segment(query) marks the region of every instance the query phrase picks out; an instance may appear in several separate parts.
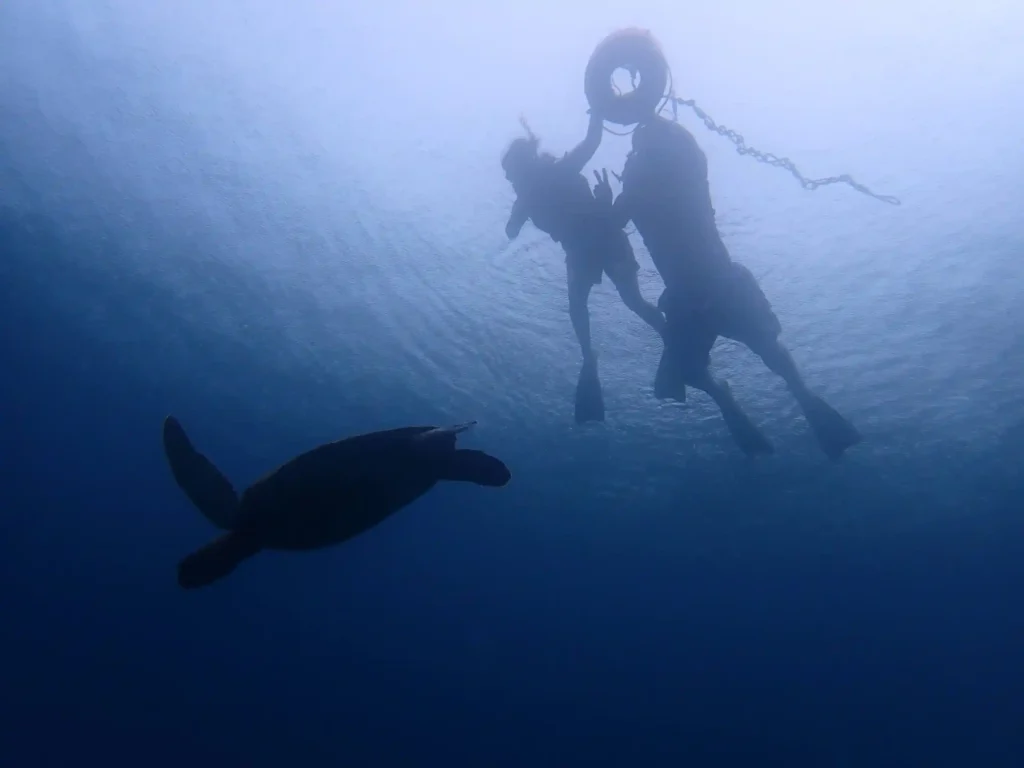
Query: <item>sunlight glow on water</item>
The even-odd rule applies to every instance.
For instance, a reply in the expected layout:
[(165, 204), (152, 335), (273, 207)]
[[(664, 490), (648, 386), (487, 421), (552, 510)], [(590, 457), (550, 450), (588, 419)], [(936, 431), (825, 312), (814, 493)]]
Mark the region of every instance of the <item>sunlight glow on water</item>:
[[(291, 674), (300, 657), (331, 660), (324, 678), (341, 690), (358, 669), (385, 660), (432, 692), (452, 675), (483, 701), (503, 685), (564, 712), (578, 711), (592, 680), (687, 681), (677, 640), (717, 660), (723, 680), (776, 680), (804, 658), (785, 656), (786, 628), (768, 624), (752, 572), (777, 576), (771, 609), (809, 634), (809, 616), (849, 633), (802, 577), (839, 568), (822, 545), (974, 518), (1019, 475), (1020, 424), (1024, 422), (1020, 199), (1024, 199), (1024, 152), (1016, 128), (1024, 115), (1024, 5), (994, 0), (937, 9), (933, 3), (679, 2), (431, 3), (395, 0), (373, 4), (207, 0), (3, 0), (0, 16), (0, 221), (7, 244), (0, 267), (6, 342), (36, 379), (10, 378), (9, 431), (32, 445), (14, 452), (32, 508), (62, 512), (15, 519), (29, 546), (17, 584), (68, 623), (39, 635), (77, 638), (101, 660), (103, 605), (81, 596), (58, 610), (50, 548), (62, 541), (72, 582), (111, 589), (120, 615), (149, 615), (153, 633), (133, 623), (111, 648), (136, 649), (190, 613), (170, 598), (170, 563), (209, 531), (169, 489), (155, 440), (160, 411), (174, 410), (240, 484), (309, 444), (345, 433), (415, 422), (480, 420), (475, 446), (500, 446), (516, 480), (496, 498), (446, 488), (416, 513), (354, 545), (345, 556), (259, 564), (206, 607), (203, 636), (174, 639), (198, 658), (193, 677), (151, 664), (166, 685), (208, 673), (233, 686), (259, 663), (265, 702), (312, 696)], [(719, 342), (713, 360), (778, 449), (768, 462), (743, 462), (706, 397), (660, 405), (650, 394), (660, 345), (605, 282), (590, 299), (609, 420), (602, 427), (574, 428), (571, 399), (580, 360), (567, 315), (563, 253), (530, 225), (510, 244), (503, 231), (512, 197), (497, 160), (525, 115), (547, 149), (560, 154), (586, 131), (583, 71), (594, 44), (615, 27), (649, 26), (670, 57), (677, 89), (760, 150), (790, 157), (809, 178), (845, 173), (904, 204), (891, 207), (839, 185), (807, 193), (784, 171), (753, 162), (684, 111), (680, 117), (707, 153), (719, 224), (732, 255), (758, 276), (809, 383), (861, 428), (866, 438), (838, 467), (826, 463), (783, 385), (737, 344)], [(620, 169), (630, 140), (607, 135), (592, 166)], [(636, 234), (643, 293), (654, 300), (662, 286)], [(334, 701), (316, 699), (323, 722), (301, 724), (331, 740)], [(765, 669), (745, 643), (751, 626), (768, 635)], [(655, 710), (639, 708), (629, 729), (659, 729)], [(153, 435), (125, 450), (117, 429)], [(579, 648), (624, 626), (638, 633)], [(552, 650), (531, 657), (534, 627)], [(575, 683), (554, 673), (562, 664), (583, 671)], [(957, 608), (983, 614), (996, 597)], [(244, 645), (256, 625), (269, 646)], [(865, 555), (876, 588), (885, 570)], [(694, 615), (712, 629), (688, 635)], [(213, 719), (218, 699), (196, 705)], [(127, 560), (139, 582), (123, 586)], [(365, 676), (354, 691), (377, 690)]]

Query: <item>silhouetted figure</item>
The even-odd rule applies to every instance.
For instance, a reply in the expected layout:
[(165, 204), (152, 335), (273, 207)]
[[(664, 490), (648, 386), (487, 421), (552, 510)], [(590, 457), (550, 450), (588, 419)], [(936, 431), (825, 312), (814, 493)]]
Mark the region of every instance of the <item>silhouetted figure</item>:
[(655, 380), (655, 396), (682, 398), (686, 383), (708, 393), (718, 405), (737, 443), (748, 454), (773, 452), (771, 444), (736, 404), (725, 381), (713, 378), (709, 369), (711, 348), (719, 335), (741, 342), (763, 359), (768, 368), (783, 378), (800, 405), (824, 453), (835, 459), (862, 438), (853, 426), (805, 385), (789, 352), (778, 338), (782, 327), (750, 270), (732, 260), (718, 232), (709, 188), (706, 157), (690, 132), (676, 122), (654, 115), (633, 132), (633, 147), (621, 177), (623, 190), (613, 204), (606, 170), (598, 179), (594, 194), (601, 204), (611, 208), (614, 227), (623, 227), (632, 219), (667, 287), (658, 303), (666, 314), (666, 345)]
[(660, 333), (665, 325), (660, 309), (643, 298), (638, 283), (638, 265), (626, 233), (612, 222), (608, 208), (598, 204), (582, 171), (597, 150), (602, 136), (602, 121), (592, 115), (586, 139), (560, 159), (538, 151), (539, 140), (533, 134), (513, 141), (502, 158), (502, 166), (517, 195), (505, 230), (510, 238), (515, 238), (528, 220), (562, 246), (565, 251), (570, 317), (583, 354), (583, 368), (577, 393), (577, 421), (603, 420), (603, 408), (590, 329), (588, 299), (592, 287), (602, 282), (602, 273), (608, 275), (626, 306)]

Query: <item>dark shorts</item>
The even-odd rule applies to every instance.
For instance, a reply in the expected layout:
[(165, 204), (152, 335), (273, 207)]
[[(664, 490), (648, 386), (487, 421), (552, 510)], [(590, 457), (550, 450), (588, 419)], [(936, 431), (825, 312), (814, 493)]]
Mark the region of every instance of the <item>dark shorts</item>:
[(637, 274), (639, 267), (632, 246), (625, 232), (621, 230), (615, 230), (604, 237), (583, 238), (573, 243), (563, 242), (566, 258), (567, 277), (570, 284), (581, 283), (592, 286), (601, 284), (603, 274), (607, 273), (614, 283), (621, 278)]
[(731, 262), (721, 277), (715, 280), (699, 301), (682, 296), (667, 288), (659, 300), (659, 306), (666, 315), (666, 353), (689, 370), (699, 370), (707, 367), (710, 361), (710, 350), (718, 337), (723, 336), (742, 343), (755, 352), (776, 340), (781, 331), (781, 325), (752, 273), (741, 264)]

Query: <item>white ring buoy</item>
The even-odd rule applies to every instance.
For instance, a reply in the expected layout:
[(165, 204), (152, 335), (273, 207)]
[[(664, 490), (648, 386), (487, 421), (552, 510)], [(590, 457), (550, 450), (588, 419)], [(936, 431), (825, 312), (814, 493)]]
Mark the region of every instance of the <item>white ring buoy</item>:
[[(592, 111), (607, 121), (626, 126), (642, 122), (651, 116), (664, 96), (667, 87), (669, 67), (659, 45), (647, 29), (627, 28), (612, 33), (599, 43), (590, 58), (585, 73), (584, 91)], [(640, 74), (640, 83), (636, 89), (624, 94), (616, 93), (612, 87), (612, 74), (621, 67)]]

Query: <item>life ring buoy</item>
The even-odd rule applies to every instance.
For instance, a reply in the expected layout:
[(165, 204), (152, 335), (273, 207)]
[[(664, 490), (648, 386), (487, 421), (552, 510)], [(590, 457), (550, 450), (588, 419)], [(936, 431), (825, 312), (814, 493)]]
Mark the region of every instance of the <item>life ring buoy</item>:
[[(606, 120), (624, 126), (636, 124), (651, 116), (664, 96), (668, 84), (669, 66), (660, 46), (648, 30), (636, 28), (627, 28), (611, 33), (597, 45), (589, 60), (584, 77), (584, 92), (592, 110)], [(633, 90), (624, 94), (616, 93), (612, 86), (612, 74), (621, 67), (640, 74), (640, 84)]]

